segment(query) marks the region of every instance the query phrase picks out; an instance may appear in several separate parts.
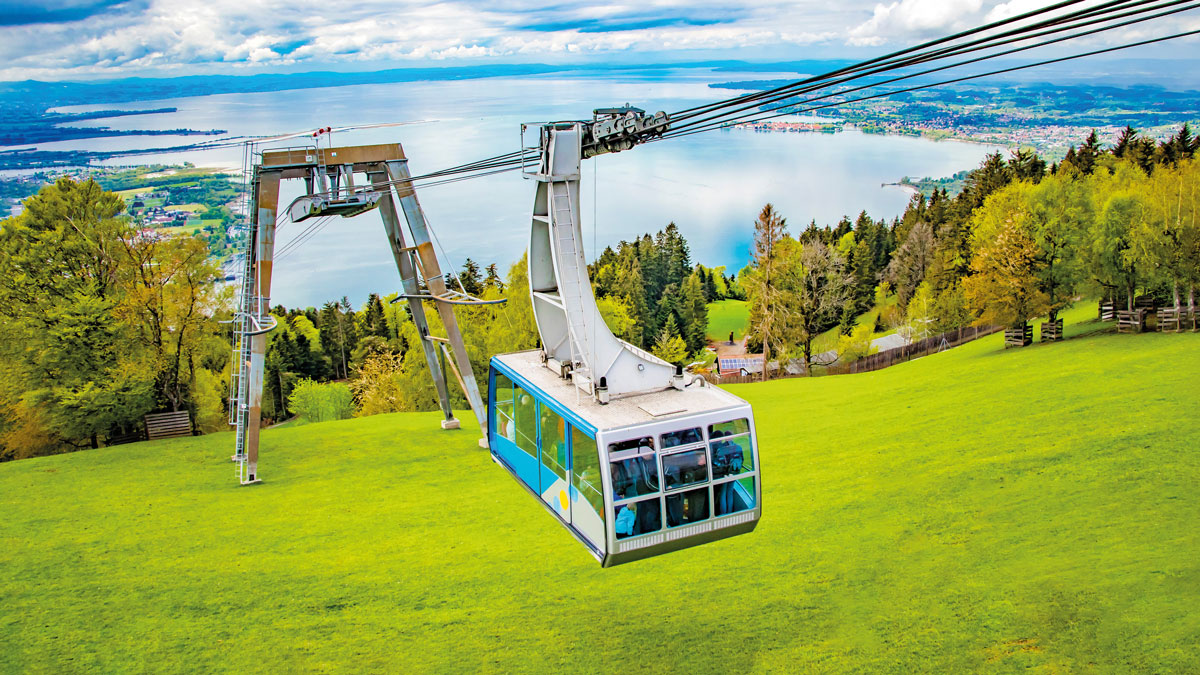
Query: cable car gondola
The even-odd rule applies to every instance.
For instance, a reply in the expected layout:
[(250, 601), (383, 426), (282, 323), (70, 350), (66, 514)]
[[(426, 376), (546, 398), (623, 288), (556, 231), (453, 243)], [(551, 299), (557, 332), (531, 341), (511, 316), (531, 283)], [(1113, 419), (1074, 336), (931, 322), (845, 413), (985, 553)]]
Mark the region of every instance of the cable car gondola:
[(530, 293), (542, 349), (492, 357), (489, 376), (488, 439), (491, 454), (607, 567), (752, 531), (761, 515), (761, 489), (752, 410), (746, 402), (614, 336), (599, 315), (581, 247), (579, 184), (581, 158), (625, 149), (642, 140), (658, 137), (667, 127), (664, 113), (646, 117), (641, 109), (597, 109), (595, 121), (540, 124), (536, 158), (526, 175), (537, 182), (528, 258)]
[(608, 567), (752, 531), (759, 520), (761, 489), (752, 410), (746, 401), (697, 379), (692, 385), (613, 400), (606, 405), (579, 395), (576, 385), (547, 368), (540, 350), (494, 356), (490, 363), (488, 408), (489, 444), (492, 457), (548, 509), (603, 565)]

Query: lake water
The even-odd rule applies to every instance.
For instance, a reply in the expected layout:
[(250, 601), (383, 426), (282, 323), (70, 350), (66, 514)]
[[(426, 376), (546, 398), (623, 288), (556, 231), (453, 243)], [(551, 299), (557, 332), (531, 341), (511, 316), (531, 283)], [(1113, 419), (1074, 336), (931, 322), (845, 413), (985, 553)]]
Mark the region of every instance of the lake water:
[[(881, 186), (903, 177), (944, 176), (977, 165), (994, 146), (866, 134), (851, 129), (841, 133), (767, 133), (731, 129), (689, 136), (585, 161), (583, 179), (584, 232), (589, 260), (606, 247), (675, 222), (690, 242), (694, 261), (738, 269), (748, 261), (753, 221), (764, 204), (771, 201), (797, 232), (812, 219), (822, 226), (865, 209), (872, 217), (889, 219), (901, 213), (911, 194), (902, 188)], [(795, 74), (718, 72), (691, 69), (597, 76), (590, 74), (366, 85), (260, 94), (215, 95), (148, 102), (75, 107), (70, 110), (176, 107), (178, 113), (106, 119), (98, 123), (121, 129), (221, 128), (237, 135), (269, 135), (321, 127), (412, 121), (420, 124), (334, 134), (334, 145), (402, 142), (414, 175), (514, 150), (518, 147), (520, 122), (589, 118), (592, 108), (627, 103), (652, 111), (681, 109), (740, 93), (707, 87), (709, 83), (734, 80), (794, 78)], [(496, 261), (504, 271), (524, 252), (528, 233), (534, 186), (516, 172), (428, 188), (418, 195), (450, 263), (457, 267), (469, 256), (483, 265)], [(357, 304), (369, 293), (395, 291), (399, 280), (377, 214), (333, 221), (277, 265), (272, 300), (290, 306), (316, 305), (346, 295)], [(40, 149), (67, 148), (114, 149), (179, 145), (205, 137), (104, 138), (39, 145)], [(190, 161), (202, 166), (241, 167), (241, 150), (235, 149), (152, 155), (110, 163)], [(276, 246), (284, 246), (308, 224), (281, 226)], [(301, 193), (300, 182), (285, 183), (280, 203), (287, 204)]]

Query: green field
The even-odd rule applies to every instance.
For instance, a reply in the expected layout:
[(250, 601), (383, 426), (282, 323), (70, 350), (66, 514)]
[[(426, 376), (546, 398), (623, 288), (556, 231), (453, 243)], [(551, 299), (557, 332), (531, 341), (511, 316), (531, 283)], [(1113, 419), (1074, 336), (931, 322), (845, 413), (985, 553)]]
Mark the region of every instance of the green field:
[(745, 334), (749, 317), (749, 306), (747, 302), (727, 299), (708, 304), (708, 322), (707, 337), (713, 341), (727, 341), (730, 331), (734, 332), (736, 340), (740, 340)]
[(236, 487), (229, 434), (134, 445), (0, 464), (0, 672), (546, 672), (550, 673), (927, 672), (1195, 673), (1200, 653), (1200, 415), (1200, 334), (1095, 334), (1100, 324), (1074, 324), (1065, 343), (1004, 351), (998, 335), (879, 372), (730, 387), (756, 405), (764, 488), (762, 523), (753, 534), (605, 571), (475, 444), (475, 433), (438, 431), (435, 414), (399, 414), (265, 431), (261, 486)]

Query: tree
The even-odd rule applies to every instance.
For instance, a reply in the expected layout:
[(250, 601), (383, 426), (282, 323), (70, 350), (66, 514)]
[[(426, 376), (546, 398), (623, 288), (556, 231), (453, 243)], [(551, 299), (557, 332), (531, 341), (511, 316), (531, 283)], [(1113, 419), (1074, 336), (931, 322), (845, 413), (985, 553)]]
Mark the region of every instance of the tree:
[(618, 295), (627, 307), (629, 315), (635, 327), (630, 337), (630, 342), (636, 346), (643, 348), (650, 344), (651, 337), (650, 328), (653, 323), (650, 319), (640, 261), (633, 259), (629, 270), (623, 277), (617, 288)]
[(113, 318), (111, 302), (85, 293), (78, 293), (52, 307), (46, 317), (44, 335), (32, 341), (36, 345), (26, 376), (26, 390), (21, 396), (21, 403), (42, 409), (51, 430), (66, 443), (79, 447), (85, 443), (96, 449), (100, 436), (130, 420), (131, 411), (134, 420), (154, 408), (153, 372), (133, 358), (133, 345), (122, 335), (123, 327)]
[(483, 293), (483, 283), (481, 279), (481, 271), (479, 265), (470, 258), (467, 258), (459, 275), (459, 279), (462, 289), (468, 294), (472, 296), (477, 297)]
[(1095, 168), (1097, 159), (1101, 153), (1099, 142), (1096, 130), (1092, 129), (1082, 145), (1076, 153), (1072, 164), (1078, 168), (1080, 172), (1086, 175), (1090, 175)]
[(688, 277), (684, 284), (679, 314), (682, 320), (682, 334), (690, 354), (698, 354), (707, 343), (707, 331), (708, 321), (707, 300), (700, 274), (698, 270)]
[(754, 225), (755, 231), (753, 243), (750, 279), (743, 275), (741, 281), (746, 285), (750, 301), (750, 323), (752, 331), (762, 341), (764, 357), (763, 380), (768, 379), (770, 355), (773, 340), (779, 344), (778, 326), (786, 321), (788, 311), (787, 294), (782, 284), (784, 262), (780, 254), (780, 245), (787, 237), (786, 220), (777, 213), (772, 204), (767, 203), (762, 209)]
[(1018, 149), (1012, 153), (1008, 163), (1014, 180), (1021, 181), (1040, 182), (1046, 173), (1046, 162), (1037, 155), (1036, 151), (1027, 149)]
[(484, 286), (488, 288), (493, 288), (502, 293), (505, 291), (505, 285), (498, 273), (497, 265), (494, 263), (487, 265), (486, 272), (486, 277), (484, 281)]
[(612, 297), (597, 298), (597, 308), (606, 325), (615, 336), (623, 340), (628, 341), (635, 337), (635, 333), (640, 333), (641, 329), (634, 321), (630, 315), (628, 307), (620, 298)]
[(972, 275), (963, 280), (966, 301), (979, 316), (979, 324), (1022, 325), (1045, 311), (1048, 300), (1038, 287), (1037, 279), (1041, 266), (1038, 247), (1032, 235), (1030, 225), (1031, 215), (1019, 184), (992, 195), (973, 217), (975, 254), (971, 262)]
[(1196, 183), (1200, 176), (1196, 161), (1184, 161), (1174, 166), (1163, 168), (1146, 181), (1139, 191), (1147, 195), (1152, 208), (1147, 216), (1135, 222), (1130, 234), (1130, 255), (1137, 268), (1145, 271), (1146, 276), (1157, 285), (1171, 287), (1174, 308), (1180, 309), (1183, 303), (1182, 292), (1187, 289), (1190, 306), (1194, 301), (1194, 288), (1200, 276), (1200, 230), (1197, 223), (1198, 191)]
[(158, 407), (174, 411), (189, 408), (195, 371), (194, 362), (202, 342), (216, 327), (212, 317), (218, 307), (229, 302), (230, 294), (221, 295), (212, 281), (219, 275), (203, 241), (189, 237), (173, 237), (165, 239), (137, 236), (122, 238), (124, 260), (121, 265), (122, 302), (116, 306), (116, 319), (132, 327), (137, 338), (152, 354)]
[(656, 340), (653, 350), (653, 354), (663, 360), (676, 365), (683, 365), (688, 355), (687, 345), (680, 336), (677, 324), (673, 314), (668, 316)]
[(919, 222), (913, 226), (904, 242), (896, 252), (886, 270), (885, 277), (895, 289), (900, 307), (906, 307), (916, 289), (924, 280), (933, 255), (934, 241), (931, 228), (927, 223)]
[(1069, 305), (1083, 280), (1083, 267), (1081, 253), (1088, 224), (1094, 217), (1091, 203), (1090, 182), (1072, 179), (1068, 176), (1060, 175), (1051, 177), (1034, 187), (1020, 187), (1022, 196), (1029, 206), (1029, 229), (1038, 251), (1037, 286), (1046, 297), (1048, 318), (1052, 322), (1056, 320), (1057, 313)]
[(1127, 309), (1132, 311), (1139, 281), (1137, 258), (1133, 251), (1132, 232), (1149, 214), (1149, 206), (1142, 197), (1134, 192), (1122, 190), (1111, 194), (1105, 201), (1091, 228), (1088, 254), (1090, 270), (1096, 283), (1106, 289), (1124, 294), (1127, 302)]
[(381, 299), (377, 293), (370, 293), (361, 318), (361, 330), (363, 335), (373, 335), (386, 339), (390, 336)]
[(1200, 137), (1193, 137), (1189, 125), (1185, 123), (1175, 135), (1160, 143), (1155, 155), (1157, 162), (1162, 165), (1173, 166), (1179, 162), (1191, 159), (1200, 147)]
[[(389, 352), (385, 352), (372, 355), (365, 360), (356, 379), (351, 382), (350, 386), (359, 406), (359, 414), (365, 416), (384, 413), (412, 410), (412, 402), (406, 399), (401, 390), (397, 379), (403, 364), (403, 357)], [(420, 350), (409, 350), (411, 354)]]
[(341, 312), (338, 304), (333, 302), (326, 302), (323, 306), (320, 314), (319, 333), (319, 342), (323, 351), (331, 360), (334, 378), (348, 378), (348, 355), (345, 326), (345, 317)]
[(137, 234), (120, 216), (124, 204), (114, 194), (103, 192), (94, 181), (78, 182), (63, 178), (27, 200), (25, 212), (0, 224), (0, 338), (0, 363), (6, 375), (0, 381), (0, 408), (13, 423), (0, 439), (0, 454), (26, 456), (98, 445), (99, 437), (116, 428), (128, 428), (154, 407), (155, 364), (142, 351), (131, 328), (118, 320), (128, 274), (122, 267), (124, 242)]
[(675, 223), (671, 222), (657, 237), (657, 243), (660, 257), (665, 268), (665, 275), (664, 286), (674, 284), (680, 287), (692, 271), (689, 247), (686, 240), (680, 233)]
[(813, 342), (820, 333), (837, 323), (846, 306), (852, 303), (853, 277), (847, 270), (844, 260), (837, 250), (820, 242), (809, 242), (800, 247), (797, 255), (796, 246), (789, 246), (788, 285), (795, 289), (790, 293), (791, 311), (787, 322), (794, 325), (793, 331), (797, 336), (807, 372), (811, 372), (813, 361)]

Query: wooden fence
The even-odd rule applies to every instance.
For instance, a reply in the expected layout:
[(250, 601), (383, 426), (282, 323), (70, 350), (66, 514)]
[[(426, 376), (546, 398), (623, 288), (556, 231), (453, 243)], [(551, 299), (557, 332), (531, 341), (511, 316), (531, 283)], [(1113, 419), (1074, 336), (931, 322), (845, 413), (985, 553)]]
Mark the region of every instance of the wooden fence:
[(1031, 324), (1026, 323), (1019, 326), (1006, 328), (1004, 331), (1004, 338), (1005, 348), (1030, 346), (1033, 340), (1033, 329)]
[[(966, 327), (925, 338), (901, 347), (880, 352), (849, 363), (826, 366), (814, 366), (813, 375), (832, 375), (868, 372), (878, 370), (966, 343), (1002, 330), (1001, 326), (988, 326), (986, 327)], [(731, 384), (755, 382), (761, 381), (761, 375), (724, 376), (713, 381), (719, 384)], [(777, 379), (805, 376), (802, 374), (771, 377)]]
[(1064, 339), (1064, 320), (1060, 318), (1052, 322), (1041, 322), (1041, 340), (1045, 342), (1060, 341)]
[(1136, 309), (1132, 311), (1122, 310), (1117, 310), (1117, 333), (1133, 333), (1145, 331), (1146, 326), (1146, 318), (1148, 310), (1144, 309)]
[(192, 425), (189, 411), (183, 409), (182, 411), (151, 414), (145, 415), (145, 425), (148, 439), (153, 440), (165, 438), (172, 438), (192, 435)]
[(1157, 330), (1164, 332), (1172, 331), (1179, 332), (1188, 329), (1195, 331), (1200, 321), (1200, 312), (1191, 312), (1185, 307), (1178, 310), (1171, 308), (1157, 309)]

